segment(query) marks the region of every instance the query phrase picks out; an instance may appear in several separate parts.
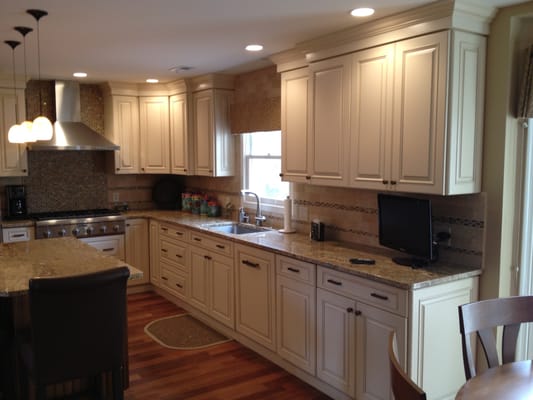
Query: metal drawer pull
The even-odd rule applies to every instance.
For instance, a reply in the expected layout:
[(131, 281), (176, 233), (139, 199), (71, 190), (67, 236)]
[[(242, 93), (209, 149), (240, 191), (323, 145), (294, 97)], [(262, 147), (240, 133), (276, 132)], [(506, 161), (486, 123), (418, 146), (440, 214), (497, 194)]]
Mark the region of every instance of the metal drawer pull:
[(12, 237), (15, 238), (24, 237), (27, 235), (24, 233), (20, 233), (18, 234), (13, 234)]
[(338, 286), (342, 286), (342, 282), (340, 282), (330, 279), (328, 279), (327, 282)]
[(225, 246), (223, 245), (217, 244), (216, 247), (220, 249), (225, 249)]
[(254, 263), (250, 261), (246, 260), (242, 260), (242, 264), (249, 266), (249, 267), (258, 268), (260, 267), (260, 264), (258, 263)]
[(167, 232), (168, 232), (168, 228), (162, 227), (161, 226), (161, 230)]
[(168, 251), (167, 249), (163, 248), (161, 248), (161, 251), (165, 253), (169, 252)]
[(184, 287), (180, 284), (176, 283), (175, 285), (179, 288), (181, 289)]
[(371, 296), (378, 299), (383, 300), (387, 300), (389, 299), (388, 296), (381, 295), (376, 293), (371, 293)]
[(183, 256), (179, 254), (175, 254), (176, 257), (178, 258), (182, 258)]
[(296, 273), (300, 273), (300, 270), (295, 268), (289, 267), (287, 269), (292, 272)]
[(204, 255), (204, 257), (206, 260), (210, 260), (213, 258), (208, 255)]
[(168, 278), (164, 276), (161, 276), (161, 279), (167, 281), (168, 281)]
[(200, 242), (202, 241), (202, 239), (197, 237), (194, 237), (193, 240)]
[(176, 231), (176, 233), (175, 231), (176, 235), (181, 236), (183, 235), (183, 232)]
[(115, 250), (115, 248), (106, 248), (102, 249), (103, 252), (107, 252)]

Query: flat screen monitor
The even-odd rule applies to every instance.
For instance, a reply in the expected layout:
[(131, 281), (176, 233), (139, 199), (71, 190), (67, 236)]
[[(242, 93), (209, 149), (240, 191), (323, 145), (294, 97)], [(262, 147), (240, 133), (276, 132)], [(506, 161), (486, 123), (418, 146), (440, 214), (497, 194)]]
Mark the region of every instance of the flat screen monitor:
[(406, 253), (407, 257), (394, 257), (393, 261), (398, 264), (419, 267), (427, 266), (429, 262), (435, 261), (436, 255), (433, 246), (431, 200), (385, 194), (378, 194), (379, 239), (379, 243), (383, 246)]

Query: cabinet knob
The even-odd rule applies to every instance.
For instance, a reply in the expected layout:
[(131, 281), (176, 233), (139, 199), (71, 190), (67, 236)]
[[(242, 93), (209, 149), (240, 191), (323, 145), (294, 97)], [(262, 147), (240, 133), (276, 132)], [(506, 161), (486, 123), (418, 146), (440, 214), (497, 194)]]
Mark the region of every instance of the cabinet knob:
[(360, 310), (356, 310), (355, 313), (356, 316), (358, 316), (362, 315), (362, 312)]
[(279, 175), (281, 178), (285, 175), (283, 173), (279, 173)]
[(25, 173), (28, 171), (26, 169), (22, 169), (22, 172)]
[(307, 180), (310, 180), (311, 178), (312, 177), (308, 175), (304, 178)]
[(384, 185), (388, 185), (389, 181), (387, 180), (382, 180), (382, 182)]
[(351, 307), (350, 307), (346, 309), (347, 313), (353, 313), (354, 311), (355, 310)]
[(120, 168), (116, 168), (116, 171), (120, 171)]
[(389, 183), (391, 183), (391, 185), (396, 185), (397, 183), (397, 182), (393, 180)]

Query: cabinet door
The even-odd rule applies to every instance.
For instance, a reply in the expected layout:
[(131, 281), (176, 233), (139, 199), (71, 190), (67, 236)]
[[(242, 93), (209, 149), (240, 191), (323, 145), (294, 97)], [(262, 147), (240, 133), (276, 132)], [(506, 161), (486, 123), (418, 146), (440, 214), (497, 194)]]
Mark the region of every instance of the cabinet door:
[(234, 270), (233, 259), (228, 257), (222, 256), (211, 252), (209, 261), (210, 287), (210, 315), (214, 318), (233, 329), (235, 324), (234, 297)]
[(354, 319), (355, 301), (339, 295), (317, 288), (317, 376), (331, 385), (352, 397), (355, 397), (355, 323)]
[(130, 281), (132, 286), (133, 285), (149, 283), (150, 279), (149, 256), (149, 242), (148, 237), (149, 233), (148, 226), (148, 220), (140, 218), (138, 219), (130, 219), (126, 221), (125, 242), (125, 261), (129, 264), (143, 272), (143, 278)]
[(316, 287), (279, 275), (277, 275), (277, 310), (276, 314), (277, 318), (277, 349), (280, 356), (312, 375), (315, 375), (316, 361)]
[(171, 156), (171, 174), (187, 175), (191, 174), (190, 161), (189, 157), (192, 149), (189, 137), (188, 98), (186, 93), (171, 96), (169, 100), (170, 116), (170, 134)]
[(314, 90), (313, 97), (313, 120), (311, 144), (312, 148), (311, 159), (311, 183), (320, 185), (347, 186), (348, 182), (350, 99), (350, 92), (351, 56), (343, 56), (311, 64), (310, 68), (312, 73)]
[(214, 136), (213, 94), (210, 90), (204, 92), (194, 93), (194, 111), (195, 141), (195, 175), (213, 176), (213, 166), (214, 152), (213, 148)]
[(309, 155), (310, 147), (308, 141), (309, 130), (312, 122), (312, 79), (307, 67), (297, 70), (283, 73), (281, 77), (281, 89), (282, 93), (281, 102), (282, 153), (282, 181), (303, 182), (309, 180)]
[(360, 188), (383, 190), (390, 179), (390, 172), (393, 86), (393, 73), (394, 45), (389, 45), (355, 53), (353, 57), (352, 74), (351, 141), (350, 174), (350, 186)]
[(161, 282), (160, 251), (160, 244), (159, 231), (160, 225), (156, 220), (151, 220), (150, 223), (150, 282), (155, 286), (159, 287)]
[(237, 246), (236, 251), (236, 293), (237, 301), (236, 330), (240, 332), (271, 350), (276, 351), (275, 330), (275, 275), (274, 254), (242, 246)]
[(398, 191), (443, 194), (444, 170), (446, 114), (447, 84), (448, 32), (440, 32), (435, 34), (425, 35), (396, 43), (393, 135), (392, 168), (391, 182)]
[[(0, 89), (0, 176), (28, 176), (27, 155), (26, 146), (9, 142), (8, 137), (9, 129), (15, 124), (24, 121), (25, 117), (25, 100), (23, 91), (17, 91), (17, 98), (12, 90)], [(17, 113), (17, 102), (18, 104), (18, 111), (19, 120), (16, 119)]]
[(390, 388), (390, 378), (388, 352), (389, 333), (395, 331), (398, 347), (398, 353), (401, 365), (405, 367), (406, 363), (405, 351), (406, 347), (406, 341), (407, 319), (399, 316), (362, 303), (357, 303), (356, 332), (356, 362), (357, 378), (356, 382), (357, 394), (357, 399), (365, 400), (394, 400)]
[(208, 264), (209, 256), (207, 251), (191, 245), (190, 252), (190, 259), (191, 263), (190, 274), (190, 282), (189, 303), (205, 313), (209, 313), (209, 273)]
[(164, 96), (158, 97), (140, 97), (139, 101), (140, 115), (139, 119), (140, 123), (141, 165), (141, 171), (145, 173), (170, 173), (170, 142), (168, 97)]
[[(110, 138), (112, 142), (120, 146), (120, 150), (114, 152), (115, 160), (115, 173), (120, 174), (135, 174), (140, 173), (139, 122), (139, 102), (137, 96), (112, 96), (112, 106), (110, 110), (106, 110), (106, 127), (109, 126), (112, 131)], [(109, 111), (113, 115), (107, 115)]]

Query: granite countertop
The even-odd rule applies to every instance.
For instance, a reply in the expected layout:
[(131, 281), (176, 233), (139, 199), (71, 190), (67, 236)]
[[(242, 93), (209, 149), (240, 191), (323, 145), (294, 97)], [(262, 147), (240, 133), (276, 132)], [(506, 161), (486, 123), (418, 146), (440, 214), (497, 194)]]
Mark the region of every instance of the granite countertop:
[[(211, 230), (206, 225), (229, 221), (219, 218), (213, 218), (174, 211), (155, 210), (157, 211), (129, 211), (125, 213), (127, 218), (133, 218), (138, 217), (155, 219), (159, 221), (179, 224), (198, 231), (211, 234), (239, 243), (252, 246), (320, 265), (326, 267), (407, 290), (414, 290), (480, 275), (482, 270), (476, 267), (443, 264), (438, 262), (427, 268), (416, 269), (395, 264), (386, 254), (378, 249), (331, 241), (318, 242), (310, 240), (309, 235), (299, 233), (283, 234), (276, 230), (264, 232), (241, 235), (222, 233)], [(353, 265), (348, 260), (355, 257), (375, 259), (375, 265)]]
[(0, 297), (9, 297), (27, 293), (29, 279), (33, 277), (60, 276), (68, 276), (93, 272), (123, 266), (127, 266), (130, 270), (130, 279), (138, 279), (142, 278), (143, 273), (139, 270), (112, 256), (103, 254), (96, 249), (73, 237), (67, 237), (55, 239), (35, 240), (23, 242), (0, 244)]

